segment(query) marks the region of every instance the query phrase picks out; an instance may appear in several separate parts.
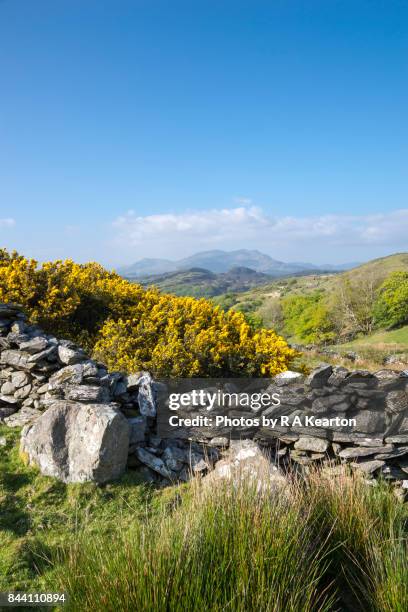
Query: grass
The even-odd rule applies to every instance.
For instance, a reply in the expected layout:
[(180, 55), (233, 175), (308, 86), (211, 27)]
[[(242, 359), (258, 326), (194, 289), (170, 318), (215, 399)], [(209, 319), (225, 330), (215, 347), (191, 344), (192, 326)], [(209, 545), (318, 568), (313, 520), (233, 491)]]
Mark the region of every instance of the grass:
[(91, 484), (65, 485), (40, 475), (19, 461), (17, 443), (18, 433), (0, 428), (0, 435), (7, 435), (9, 445), (0, 448), (0, 590), (64, 589), (71, 595), (68, 610), (95, 611), (216, 611), (329, 612), (337, 610), (391, 612), (402, 612), (408, 609), (407, 506), (396, 499), (389, 485), (367, 486), (359, 477), (351, 477), (345, 468), (337, 477), (313, 472), (303, 479), (289, 480), (285, 494), (276, 495), (265, 483), (261, 493), (249, 481), (236, 485), (203, 486), (199, 481), (158, 491), (141, 483), (129, 472), (120, 482), (100, 487)]
[(100, 487), (92, 483), (66, 485), (51, 478), (40, 475), (36, 469), (24, 465), (19, 456), (18, 444), (19, 432), (0, 425), (0, 437), (7, 437), (7, 447), (0, 446), (0, 590), (20, 590), (41, 588), (55, 569), (51, 561), (54, 552), (85, 530), (90, 538), (97, 536), (115, 539), (118, 530), (126, 529), (139, 517), (158, 512), (162, 503), (167, 503), (176, 493), (175, 488), (162, 491), (146, 487), (132, 472), (128, 472), (119, 482)]
[(407, 325), (400, 328), (391, 330), (381, 330), (373, 333), (373, 334), (357, 338), (351, 342), (340, 345), (336, 348), (356, 349), (354, 348), (367, 346), (372, 347), (376, 347), (386, 349), (390, 352), (394, 352), (397, 353), (401, 351), (408, 350), (408, 325)]

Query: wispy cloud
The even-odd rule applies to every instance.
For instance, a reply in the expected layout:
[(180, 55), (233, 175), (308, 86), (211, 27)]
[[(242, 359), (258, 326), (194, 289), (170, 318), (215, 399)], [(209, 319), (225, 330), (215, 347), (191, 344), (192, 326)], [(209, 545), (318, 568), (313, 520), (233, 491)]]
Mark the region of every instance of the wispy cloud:
[[(273, 216), (256, 206), (239, 206), (230, 208), (189, 211), (177, 214), (162, 214), (138, 216), (133, 210), (114, 220), (116, 243), (137, 256), (182, 256), (192, 252), (209, 248), (258, 248), (276, 256), (283, 254), (295, 258), (307, 259), (318, 254), (323, 250), (331, 257), (333, 252), (339, 254), (338, 261), (348, 260), (350, 256), (349, 249), (356, 249), (376, 247), (386, 247), (391, 250), (408, 249), (408, 209), (404, 209), (369, 215), (335, 215), (331, 214), (318, 216)], [(327, 257), (321, 252), (320, 260), (327, 261)]]
[(245, 205), (251, 205), (253, 202), (254, 201), (250, 198), (246, 197), (237, 197), (233, 198), (233, 200), (236, 204)]
[(0, 218), (0, 228), (8, 227), (12, 227), (16, 225), (15, 219), (11, 218)]

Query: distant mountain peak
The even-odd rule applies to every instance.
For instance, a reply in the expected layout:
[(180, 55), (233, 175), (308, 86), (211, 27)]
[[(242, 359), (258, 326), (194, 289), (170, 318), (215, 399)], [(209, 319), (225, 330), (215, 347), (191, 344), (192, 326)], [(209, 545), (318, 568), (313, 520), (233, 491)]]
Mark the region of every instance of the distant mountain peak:
[(237, 268), (247, 268), (246, 274), (250, 274), (249, 270), (277, 277), (306, 272), (324, 270), (336, 271), (348, 269), (353, 265), (338, 266), (334, 265), (320, 266), (308, 263), (285, 263), (255, 249), (239, 249), (231, 251), (226, 251), (219, 249), (215, 249), (196, 253), (188, 257), (175, 261), (157, 258), (144, 258), (129, 266), (119, 268), (117, 273), (130, 278), (136, 278), (194, 269), (204, 269), (214, 273), (225, 273)]

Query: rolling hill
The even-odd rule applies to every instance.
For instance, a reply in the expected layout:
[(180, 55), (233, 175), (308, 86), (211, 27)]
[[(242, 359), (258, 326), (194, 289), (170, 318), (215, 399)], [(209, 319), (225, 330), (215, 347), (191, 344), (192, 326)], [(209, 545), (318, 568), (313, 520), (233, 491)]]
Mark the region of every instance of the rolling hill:
[(302, 294), (320, 290), (329, 291), (346, 279), (356, 284), (360, 278), (375, 277), (377, 282), (381, 282), (391, 273), (397, 271), (408, 271), (408, 253), (398, 253), (382, 258), (375, 259), (363, 264), (359, 265), (354, 268), (341, 273), (313, 274), (294, 276), (285, 278), (275, 279), (271, 282), (241, 294), (237, 299), (237, 303), (256, 301), (261, 301), (266, 306), (269, 300), (278, 298), (295, 293)]
[(246, 291), (256, 286), (263, 285), (271, 280), (272, 277), (266, 274), (257, 272), (249, 268), (241, 266), (237, 266), (227, 272), (218, 274), (206, 269), (195, 267), (186, 270), (158, 275), (149, 276), (137, 280), (144, 286), (153, 285), (157, 287), (163, 292), (182, 296), (205, 297), (213, 297), (230, 291), (237, 292)]

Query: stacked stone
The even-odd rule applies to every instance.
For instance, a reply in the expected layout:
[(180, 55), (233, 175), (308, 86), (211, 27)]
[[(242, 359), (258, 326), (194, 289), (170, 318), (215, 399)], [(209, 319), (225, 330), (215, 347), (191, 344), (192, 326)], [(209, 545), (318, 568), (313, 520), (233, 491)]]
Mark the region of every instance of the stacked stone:
[[(146, 371), (127, 375), (120, 372), (108, 372), (104, 364), (89, 358), (85, 351), (70, 341), (58, 339), (28, 322), (20, 307), (12, 304), (0, 304), (0, 422), (10, 427), (22, 427), (22, 450), (29, 462), (37, 464), (44, 474), (55, 476), (66, 482), (92, 480), (104, 482), (119, 476), (127, 466), (140, 472), (142, 478), (162, 484), (188, 480), (192, 474), (204, 475), (215, 467), (216, 473), (228, 473), (225, 462), (234, 449), (227, 450), (231, 438), (252, 439), (251, 447), (236, 449), (233, 461), (254, 461), (258, 454), (254, 448), (265, 448), (272, 461), (286, 469), (306, 470), (315, 463), (332, 470), (332, 461), (346, 463), (364, 473), (367, 478), (380, 476), (394, 482), (401, 496), (408, 490), (408, 372), (385, 370), (375, 373), (322, 365), (306, 378), (295, 372), (286, 372), (277, 376), (265, 390), (270, 393), (279, 392), (282, 405), (260, 411), (268, 417), (286, 415), (291, 419), (298, 415), (321, 417), (336, 415), (356, 418), (357, 426), (352, 428), (334, 427), (329, 431), (318, 427), (293, 426), (271, 429), (239, 429), (180, 431), (177, 440), (159, 439), (156, 400), (160, 385)], [(236, 416), (237, 410), (230, 410), (231, 416)]]
[[(27, 427), (23, 432), (23, 450), (30, 455), (33, 462), (45, 466), (45, 472), (67, 481), (93, 479), (101, 481), (116, 477), (123, 468), (123, 449), (116, 448), (117, 457), (116, 466), (101, 475), (99, 467), (89, 471), (84, 466), (85, 458), (77, 459), (75, 469), (68, 455), (65, 463), (56, 459), (57, 454), (64, 455), (62, 447), (75, 435), (81, 437), (83, 448), (92, 446), (92, 430), (81, 435), (76, 424), (85, 413), (98, 429), (109, 426), (116, 410), (126, 418), (126, 426), (122, 424), (122, 431), (115, 429), (115, 434), (124, 446), (129, 466), (140, 471), (147, 480), (161, 482), (188, 480), (191, 473), (205, 473), (217, 458), (215, 448), (204, 453), (201, 445), (182, 441), (163, 441), (154, 436), (156, 409), (155, 393), (157, 385), (147, 371), (128, 375), (118, 372), (109, 373), (103, 363), (89, 358), (85, 351), (68, 340), (61, 340), (28, 323), (20, 307), (12, 304), (0, 304), (0, 422), (10, 427)], [(53, 438), (54, 449), (47, 445), (47, 437), (51, 437), (58, 423), (65, 432), (65, 437)], [(48, 455), (55, 457), (51, 462), (39, 448), (48, 447)], [(98, 467), (103, 449), (98, 447)], [(40, 425), (32, 426), (41, 417)], [(75, 454), (81, 451), (75, 445)], [(102, 438), (98, 437), (98, 444), (102, 444)], [(76, 415), (75, 423), (71, 415)]]
[[(273, 444), (275, 458), (280, 466), (288, 468), (294, 464), (307, 471), (308, 467), (315, 464), (335, 473), (335, 463), (347, 463), (352, 468), (362, 472), (367, 478), (380, 477), (393, 482), (398, 496), (405, 497), (408, 493), (408, 371), (396, 372), (389, 370), (382, 370), (374, 374), (368, 371), (358, 370), (350, 372), (346, 368), (323, 365), (315, 369), (304, 381), (302, 375), (286, 373), (277, 384), (285, 387), (282, 404), (278, 409), (291, 417), (298, 415), (324, 417), (333, 415), (354, 417), (358, 424), (349, 431), (340, 426), (329, 431), (316, 428), (313, 436), (313, 428), (291, 427), (289, 432), (278, 432)], [(272, 443), (264, 438), (261, 443), (268, 445)]]

